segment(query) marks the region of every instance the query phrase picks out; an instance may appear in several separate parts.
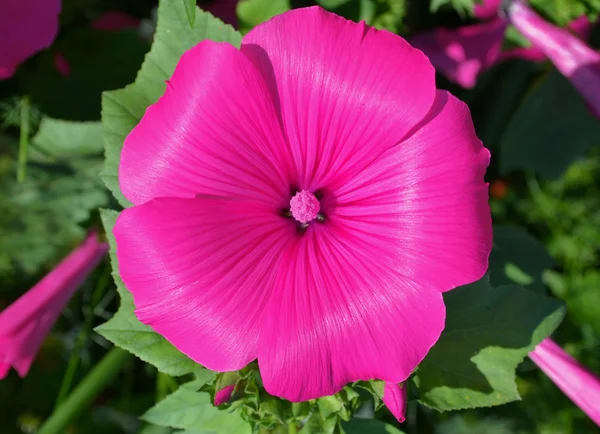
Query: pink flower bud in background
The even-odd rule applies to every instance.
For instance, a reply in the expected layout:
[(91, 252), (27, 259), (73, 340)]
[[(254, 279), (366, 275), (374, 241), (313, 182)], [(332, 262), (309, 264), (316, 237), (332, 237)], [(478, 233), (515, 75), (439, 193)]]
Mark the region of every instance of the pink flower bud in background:
[(485, 20), (493, 18), (497, 15), (499, 8), (501, 4), (501, 0), (482, 0), (481, 2), (474, 5), (473, 9), (473, 13), (475, 17), (481, 20)]
[(58, 18), (61, 8), (61, 0), (1, 0), (0, 8), (0, 80), (11, 78), (19, 64), (38, 52), (50, 46), (58, 33)]
[(228, 402), (230, 400), (235, 387), (235, 385), (229, 385), (231, 386), (227, 386), (216, 392), (214, 400), (214, 405), (217, 406), (221, 405)]
[(567, 30), (554, 25), (544, 20), (531, 9), (523, 1), (515, 1), (508, 7), (508, 12), (511, 23), (539, 50), (545, 54), (562, 74), (568, 78), (586, 101), (595, 116), (600, 117), (600, 54), (587, 45), (584, 41)]
[(23, 377), (27, 374), (39, 348), (63, 309), (75, 291), (85, 280), (92, 270), (96, 267), (108, 250), (108, 245), (98, 241), (96, 233), (91, 233), (82, 244), (71, 253), (57, 266), (29, 291), (0, 313), (0, 380), (6, 376), (11, 366)]
[(386, 382), (384, 390), (383, 402), (400, 423), (404, 422), (406, 419), (406, 409), (408, 400), (407, 395), (407, 385), (400, 386), (399, 384), (395, 383)]
[(600, 378), (589, 371), (575, 359), (564, 351), (560, 346), (550, 339), (545, 339), (529, 354), (529, 358), (587, 415), (600, 427)]

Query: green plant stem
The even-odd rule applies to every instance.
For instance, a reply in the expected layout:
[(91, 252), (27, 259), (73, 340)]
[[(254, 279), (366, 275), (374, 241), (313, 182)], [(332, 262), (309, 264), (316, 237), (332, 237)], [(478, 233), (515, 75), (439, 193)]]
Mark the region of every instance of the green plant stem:
[(71, 386), (80, 362), (80, 354), (91, 333), (92, 326), (94, 315), (94, 310), (100, 302), (108, 284), (107, 275), (110, 279), (110, 270), (108, 267), (106, 272), (102, 274), (94, 290), (90, 304), (90, 311), (86, 316), (84, 324), (77, 337), (76, 342), (67, 366), (55, 404), (54, 410), (56, 410), (65, 400), (71, 388)]
[(296, 434), (297, 432), (297, 428), (296, 424), (292, 422), (288, 424), (288, 434)]
[(21, 102), (20, 119), (20, 131), (19, 146), (17, 172), (17, 180), (20, 184), (24, 181), (26, 173), (30, 127), (30, 105), (28, 97), (24, 97)]
[(89, 373), (73, 391), (60, 407), (56, 409), (40, 428), (36, 434), (55, 434), (64, 433), (66, 428), (77, 418), (80, 413), (88, 407), (102, 390), (104, 390), (119, 372), (124, 364), (131, 355), (125, 351), (115, 347), (107, 354), (103, 358)]

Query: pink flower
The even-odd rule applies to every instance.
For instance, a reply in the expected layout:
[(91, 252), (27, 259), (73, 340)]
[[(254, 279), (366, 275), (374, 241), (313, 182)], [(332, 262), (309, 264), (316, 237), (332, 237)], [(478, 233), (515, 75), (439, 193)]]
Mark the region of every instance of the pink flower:
[(50, 46), (54, 40), (58, 31), (58, 17), (61, 7), (61, 0), (1, 0), (0, 8), (0, 80), (10, 78), (14, 73), (18, 65), (34, 54)]
[(0, 380), (6, 376), (12, 365), (22, 378), (27, 374), (33, 360), (43, 341), (64, 307), (75, 291), (97, 265), (108, 250), (108, 244), (98, 242), (96, 233), (91, 233), (85, 241), (37, 284), (6, 309), (0, 313)]
[[(119, 172), (121, 190), (135, 206), (121, 212), (114, 229), (121, 276), (134, 298), (137, 316), (198, 363), (217, 371), (236, 371), (257, 358), (265, 388), (270, 393), (296, 402), (334, 393), (351, 381), (377, 378), (396, 383), (404, 381), (436, 342), (444, 326), (445, 310), (441, 293), (480, 278), (485, 272), (491, 245), (491, 222), (484, 174), (490, 156), (476, 136), (467, 106), (445, 91), (436, 91), (434, 70), (424, 55), (399, 37), (312, 7), (290, 11), (254, 28), (244, 37), (240, 51), (230, 44), (203, 41), (183, 55), (163, 95), (125, 140)], [(304, 196), (298, 205), (290, 204), (297, 195)]]
[(384, 392), (383, 401), (386, 406), (401, 424), (406, 420), (406, 409), (408, 400), (407, 393), (407, 389), (406, 385), (400, 386), (399, 384), (387, 382), (385, 385)]
[(582, 410), (586, 414), (600, 427), (600, 378), (595, 375), (588, 370), (553, 341), (548, 338), (543, 341), (529, 355), (530, 359)]
[(506, 28), (506, 23), (500, 18), (496, 18), (488, 22), (465, 26), (453, 30), (440, 27), (432, 31), (415, 35), (410, 41), (415, 47), (420, 49), (427, 55), (434, 66), (450, 80), (466, 88), (473, 87), (479, 74), (497, 62), (499, 58)]
[(561, 73), (568, 78), (586, 101), (595, 116), (600, 117), (600, 54), (591, 48), (582, 40), (567, 30), (556, 26), (544, 20), (521, 1), (514, 1), (509, 8), (509, 17), (512, 23), (533, 45), (547, 56)]
[(217, 391), (214, 398), (214, 405), (217, 406), (221, 405), (228, 402), (230, 400), (235, 387), (235, 385), (231, 385), (225, 387), (220, 390)]
[(91, 27), (96, 30), (105, 31), (118, 31), (126, 29), (137, 29), (141, 22), (135, 17), (121, 11), (108, 11), (97, 17), (91, 24)]

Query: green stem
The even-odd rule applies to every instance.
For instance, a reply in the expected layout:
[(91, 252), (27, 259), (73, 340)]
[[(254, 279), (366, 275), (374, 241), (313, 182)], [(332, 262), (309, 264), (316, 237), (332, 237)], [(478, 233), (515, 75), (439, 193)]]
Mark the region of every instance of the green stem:
[(55, 404), (54, 410), (56, 410), (65, 400), (71, 388), (72, 383), (79, 366), (81, 352), (91, 333), (94, 314), (94, 310), (101, 300), (108, 282), (106, 276), (110, 277), (110, 272), (101, 274), (101, 276), (94, 290), (90, 304), (90, 310), (86, 316), (84, 324), (77, 337), (76, 342), (67, 366)]
[(297, 432), (297, 428), (296, 424), (292, 422), (288, 424), (288, 434), (296, 434)]
[(53, 413), (38, 430), (37, 434), (53, 434), (64, 433), (66, 428), (75, 420), (80, 413), (88, 407), (102, 390), (110, 384), (113, 379), (119, 372), (124, 364), (131, 355), (125, 351), (115, 347), (107, 354), (103, 358), (89, 373), (73, 391), (60, 407), (56, 409)]
[(17, 180), (20, 184), (24, 181), (26, 172), (29, 139), (30, 123), (30, 105), (28, 97), (24, 97), (21, 104), (20, 119), (20, 130), (19, 147), (17, 173)]

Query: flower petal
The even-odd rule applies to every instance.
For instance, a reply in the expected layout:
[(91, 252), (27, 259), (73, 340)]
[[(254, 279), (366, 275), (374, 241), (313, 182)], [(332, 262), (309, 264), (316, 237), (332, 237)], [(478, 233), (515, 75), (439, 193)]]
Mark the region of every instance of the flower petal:
[(429, 58), (437, 70), (450, 80), (466, 88), (473, 87), (479, 74), (484, 70), (491, 66), (499, 59), (506, 26), (504, 20), (497, 18), (488, 22), (464, 26), (457, 29), (440, 28), (416, 35), (409, 40), (417, 48), (421, 49)]
[(408, 400), (407, 393), (407, 384), (401, 385), (396, 383), (386, 382), (384, 390), (383, 401), (386, 406), (394, 416), (401, 423), (406, 420), (406, 409)]
[(289, 146), (289, 152), (293, 157), (297, 174), (297, 188), (312, 191), (325, 187), (333, 180), (352, 175), (379, 154), (395, 144), (426, 115), (433, 102), (435, 94), (435, 80), (433, 68), (422, 53), (414, 49), (402, 38), (386, 31), (379, 31), (362, 23), (357, 24), (317, 7), (294, 9), (252, 29), (243, 39), (242, 52), (251, 57), (267, 79), (272, 91), (276, 96)]
[(0, 360), (0, 380), (5, 378), (10, 370), (11, 365)]
[(269, 393), (293, 401), (302, 401), (336, 393), (348, 382), (378, 378), (398, 383), (407, 378), (437, 340), (444, 326), (445, 309), (441, 294), (436, 290), (407, 280), (380, 258), (380, 253), (361, 242), (360, 236), (330, 222), (320, 225), (311, 225), (303, 236), (296, 238), (282, 257), (274, 291), (267, 307), (260, 334), (259, 365), (265, 388)]
[(438, 96), (426, 124), (413, 135), (389, 151), (354, 179), (334, 192), (336, 205), (331, 212), (330, 220), (344, 226), (348, 232), (352, 231), (360, 234), (364, 243), (372, 249), (378, 251), (382, 261), (406, 278), (432, 289), (444, 291), (478, 280), (486, 273), (492, 242), (491, 218), (488, 202), (488, 187), (484, 180), (485, 170), (489, 163), (489, 154), (476, 135), (468, 107), (446, 91), (438, 91)]
[(285, 172), (286, 164), (282, 161), (283, 137), (270, 95), (260, 74), (247, 58), (230, 44), (203, 41), (185, 53), (180, 60), (164, 94), (157, 103), (149, 107), (141, 121), (125, 140), (119, 171), (120, 185), (125, 196), (136, 205), (157, 197), (195, 197), (198, 193), (252, 199), (268, 202), (281, 202), (288, 192), (289, 186)]
[(114, 230), (120, 274), (128, 290), (133, 293), (137, 317), (173, 343), (178, 349), (209, 369), (220, 371), (238, 370), (255, 358), (261, 316), (267, 299), (272, 291), (275, 270), (287, 238), (295, 234), (293, 223), (257, 203), (226, 198), (201, 196), (193, 199), (159, 198), (123, 211), (117, 220)]

